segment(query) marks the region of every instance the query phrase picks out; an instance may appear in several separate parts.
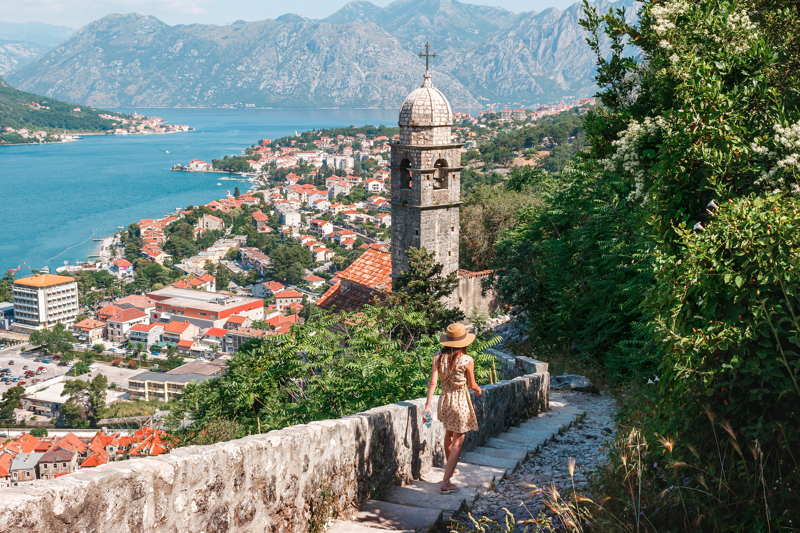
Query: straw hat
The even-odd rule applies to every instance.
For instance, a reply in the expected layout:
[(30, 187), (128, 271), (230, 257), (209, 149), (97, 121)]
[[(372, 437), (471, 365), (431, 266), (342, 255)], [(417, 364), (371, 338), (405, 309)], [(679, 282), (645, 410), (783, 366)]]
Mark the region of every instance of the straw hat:
[(475, 340), (476, 336), (473, 334), (468, 332), (465, 326), (460, 323), (452, 323), (447, 327), (445, 332), (440, 339), (441, 344), (446, 347), (457, 348), (462, 348), (468, 346)]

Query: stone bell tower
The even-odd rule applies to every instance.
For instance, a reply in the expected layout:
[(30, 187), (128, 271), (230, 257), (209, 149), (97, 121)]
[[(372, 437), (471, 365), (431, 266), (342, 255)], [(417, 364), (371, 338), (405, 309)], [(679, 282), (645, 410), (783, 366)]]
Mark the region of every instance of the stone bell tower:
[(436, 261), (442, 265), (444, 275), (459, 270), (459, 223), (461, 158), (463, 145), (452, 143), (453, 112), (446, 97), (432, 84), (428, 60), (433, 56), (427, 43), (425, 52), (419, 55), (426, 58), (426, 70), (421, 86), (410, 93), (403, 104), (399, 115), (400, 141), (391, 145), (392, 274), (395, 278), (408, 268), (407, 250), (411, 247), (425, 248), (434, 253)]

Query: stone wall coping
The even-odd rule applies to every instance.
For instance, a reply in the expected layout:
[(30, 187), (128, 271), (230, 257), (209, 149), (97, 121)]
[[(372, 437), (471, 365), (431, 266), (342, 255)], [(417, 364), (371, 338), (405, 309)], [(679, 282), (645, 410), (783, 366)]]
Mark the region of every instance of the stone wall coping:
[[(226, 531), (307, 533), (310, 517), (323, 513), (342, 514), (380, 491), (416, 478), (443, 460), (443, 427), (436, 422), (427, 428), (420, 419), (426, 398), (417, 398), (384, 405), (340, 418), (316, 421), (219, 443), (178, 448), (166, 455), (115, 462), (30, 485), (0, 489), (0, 533), (64, 531), (110, 533), (146, 530), (155, 533), (181, 531)], [(549, 374), (538, 372), (483, 386), (484, 395), (474, 399), (481, 429), (469, 434), (464, 449), (474, 448), (509, 426), (547, 408)], [(513, 369), (540, 368), (536, 360), (516, 361)]]

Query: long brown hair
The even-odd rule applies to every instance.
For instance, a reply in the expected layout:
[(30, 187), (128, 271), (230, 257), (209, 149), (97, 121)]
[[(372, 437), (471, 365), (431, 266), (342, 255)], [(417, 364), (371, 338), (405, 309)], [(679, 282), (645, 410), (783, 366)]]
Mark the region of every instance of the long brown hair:
[(454, 364), (458, 357), (466, 353), (466, 347), (443, 347), (440, 353), (439, 364), (439, 372), (441, 373), (443, 368), (442, 363), (445, 358), (447, 358), (447, 368), (452, 369)]

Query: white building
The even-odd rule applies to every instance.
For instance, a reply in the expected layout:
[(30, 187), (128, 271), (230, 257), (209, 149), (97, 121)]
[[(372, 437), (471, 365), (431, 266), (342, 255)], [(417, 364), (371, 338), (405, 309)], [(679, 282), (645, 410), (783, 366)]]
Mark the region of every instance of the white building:
[(14, 321), (13, 328), (23, 332), (51, 327), (59, 323), (69, 326), (74, 323), (79, 311), (78, 286), (75, 278), (50, 274), (42, 274), (15, 280), (13, 284)]

